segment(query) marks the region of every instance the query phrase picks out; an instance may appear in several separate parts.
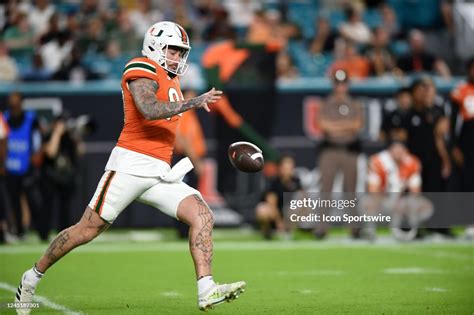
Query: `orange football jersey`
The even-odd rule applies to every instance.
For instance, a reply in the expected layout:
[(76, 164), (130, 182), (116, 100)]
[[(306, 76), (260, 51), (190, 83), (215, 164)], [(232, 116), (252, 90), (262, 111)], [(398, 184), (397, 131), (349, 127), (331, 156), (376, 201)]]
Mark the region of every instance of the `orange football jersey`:
[(370, 183), (370, 175), (368, 179), (370, 184), (375, 184), (380, 187), (382, 191), (393, 192), (403, 192), (405, 189), (410, 187), (413, 183), (410, 182), (413, 177), (420, 175), (421, 169), (421, 164), (417, 157), (411, 154), (407, 155), (400, 164), (396, 164), (389, 152), (386, 150), (372, 156), (369, 161), (370, 171), (378, 178), (375, 182)]
[(159, 87), (156, 95), (159, 100), (174, 102), (184, 99), (180, 88), (178, 77), (171, 78), (166, 71), (155, 62), (145, 57), (139, 57), (133, 59), (126, 64), (122, 78), (121, 85), (123, 95), (124, 113), (124, 126), (118, 140), (117, 146), (140, 153), (145, 154), (164, 161), (170, 164), (173, 152), (176, 132), (181, 113), (167, 119), (153, 120), (147, 120), (141, 113), (136, 106), (129, 88), (129, 82), (139, 78), (146, 78), (156, 81)]
[(466, 83), (462, 83), (451, 93), (451, 97), (454, 102), (460, 107), (460, 112), (462, 116), (464, 121), (474, 120), (474, 84)]

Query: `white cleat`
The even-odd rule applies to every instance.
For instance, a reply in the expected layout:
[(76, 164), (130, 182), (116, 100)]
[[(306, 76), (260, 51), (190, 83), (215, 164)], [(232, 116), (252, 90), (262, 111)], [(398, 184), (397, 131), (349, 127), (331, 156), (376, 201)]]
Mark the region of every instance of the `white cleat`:
[(29, 283), (25, 281), (25, 276), (26, 272), (22, 275), (22, 279), (15, 295), (15, 303), (17, 303), (16, 313), (19, 315), (26, 315), (30, 314), (31, 310), (31, 308), (27, 307), (22, 307), (21, 303), (32, 303), (35, 290), (35, 286), (34, 286)]
[(213, 308), (216, 305), (220, 304), (224, 302), (231, 302), (234, 300), (239, 298), (240, 294), (244, 292), (246, 286), (246, 282), (242, 281), (233, 283), (221, 285), (217, 284), (210, 289), (208, 291), (204, 296), (200, 297), (198, 301), (199, 309), (203, 311), (206, 311)]

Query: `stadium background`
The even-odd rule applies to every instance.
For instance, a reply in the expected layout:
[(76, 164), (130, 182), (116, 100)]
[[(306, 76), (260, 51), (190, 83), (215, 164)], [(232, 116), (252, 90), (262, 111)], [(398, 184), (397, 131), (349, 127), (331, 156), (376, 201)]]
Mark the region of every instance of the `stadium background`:
[[(79, 188), (73, 210), (74, 218), (79, 217), (102, 172), (103, 166), (122, 126), (121, 96), (118, 82), (124, 65), (131, 57), (140, 54), (143, 25), (157, 18), (175, 20), (186, 28), (191, 38), (190, 70), (183, 80), (183, 88), (203, 91), (207, 86), (206, 81), (207, 75), (200, 61), (207, 47), (227, 37), (230, 29), (236, 30), (238, 41), (256, 44), (266, 44), (278, 40), (278, 54), (288, 54), (294, 63), (289, 74), (274, 64), (266, 65), (267, 69), (246, 76), (245, 66), (237, 71), (236, 79), (226, 82), (225, 91), (229, 96), (232, 105), (278, 152), (290, 152), (296, 156), (297, 167), (317, 172), (316, 149), (320, 136), (312, 123), (311, 110), (331, 90), (331, 64), (340, 57), (337, 49), (311, 53), (307, 47), (317, 32), (318, 19), (327, 19), (334, 34), (338, 37), (338, 30), (346, 21), (345, 9), (352, 6), (360, 11), (363, 23), (370, 29), (386, 28), (390, 35), (387, 48), (395, 59), (409, 52), (408, 36), (412, 29), (421, 29), (426, 37), (426, 50), (445, 61), (449, 65), (451, 76), (436, 78), (440, 103), (449, 108), (449, 93), (464, 74), (463, 62), (468, 58), (470, 31), (467, 15), (462, 15), (461, 3), (457, 7), (448, 1), (309, 1), (180, 1), (172, 4), (164, 1), (59, 1), (31, 3), (14, 1), (2, 6), (3, 39), (16, 70), (12, 77), (6, 77), (0, 87), (0, 102), (5, 110), (6, 98), (11, 91), (20, 91), (32, 106), (52, 107), (57, 106), (67, 109), (75, 116), (85, 114), (97, 121), (97, 130), (85, 139), (87, 148), (83, 163), (83, 183)], [(226, 149), (231, 142), (245, 138), (225, 124), (221, 116), (199, 113), (209, 150), (209, 158), (217, 160), (217, 189), (227, 197), (227, 203), (248, 221), (253, 220), (253, 208), (265, 183), (265, 177), (235, 173), (227, 162)], [(400, 87), (408, 85), (419, 73), (407, 73), (402, 77), (392, 75), (393, 69), (387, 68), (385, 73), (374, 76), (373, 71), (353, 80), (351, 92), (363, 101), (365, 126), (362, 134), (364, 153), (371, 154), (382, 148), (383, 144), (377, 141), (382, 119), (394, 106), (391, 98)], [(170, 220), (150, 212), (146, 215), (140, 210), (127, 212), (117, 221), (117, 225), (154, 226), (158, 224), (169, 224)], [(262, 59), (277, 58), (276, 53), (257, 52), (251, 55), (248, 67)], [(54, 55), (47, 55), (61, 40), (61, 36), (66, 37), (66, 48), (57, 49)], [(358, 45), (359, 57), (364, 58), (370, 43)], [(269, 25), (283, 34), (276, 40), (273, 33), (267, 34)], [(66, 55), (73, 50), (79, 59), (78, 65)], [(14, 38), (26, 39), (21, 47), (15, 46)], [(18, 32), (24, 18), (28, 23), (24, 32)], [(385, 10), (390, 10), (396, 19), (392, 22)], [(48, 59), (62, 59), (51, 65)], [(45, 7), (44, 11), (38, 10), (43, 3)], [(364, 182), (363, 174), (358, 181)], [(144, 208), (135, 204), (131, 207)], [(260, 32), (265, 35), (251, 35)]]
[[(5, 110), (9, 93), (19, 91), (24, 97), (26, 106), (50, 116), (56, 107), (67, 109), (73, 116), (88, 115), (97, 123), (96, 132), (85, 137), (86, 152), (81, 162), (81, 176), (71, 211), (71, 222), (78, 220), (91, 196), (121, 129), (123, 120), (120, 79), (124, 64), (132, 57), (140, 54), (143, 27), (160, 20), (172, 20), (184, 26), (191, 37), (190, 69), (183, 80), (183, 88), (203, 92), (207, 89), (209, 74), (202, 64), (202, 57), (208, 47), (229, 36), (229, 29), (236, 30), (239, 41), (248, 44), (251, 30), (257, 33), (251, 45), (271, 45), (277, 28), (279, 36), (278, 51), (252, 50), (252, 58), (235, 78), (223, 86), (235, 110), (279, 153), (289, 152), (296, 158), (297, 170), (306, 188), (313, 191), (318, 189), (317, 148), (321, 138), (313, 119), (320, 102), (331, 90), (331, 65), (342, 58), (338, 49), (311, 53), (308, 46), (317, 32), (318, 19), (327, 19), (335, 36), (346, 21), (345, 8), (353, 6), (360, 10), (363, 23), (372, 31), (381, 26), (391, 33), (387, 48), (395, 60), (410, 52), (408, 36), (413, 29), (421, 30), (426, 39), (426, 50), (443, 60), (449, 68), (449, 75), (432, 72), (394, 74), (394, 67), (377, 74), (371, 71), (359, 77), (351, 77), (351, 93), (364, 103), (363, 153), (359, 164), (363, 174), (366, 157), (385, 147), (377, 139), (383, 118), (394, 108), (394, 93), (420, 76), (427, 75), (434, 79), (437, 89), (437, 102), (450, 112), (449, 94), (465, 76), (465, 62), (474, 52), (473, 2), (441, 0), (336, 1), (316, 0), (279, 1), (275, 0), (117, 1), (8, 1), (0, 5), (1, 46), (10, 48), (0, 56), (3, 67), (0, 84), (0, 109)], [(249, 295), (247, 303), (236, 304), (234, 312), (259, 313), (259, 309), (275, 313), (351, 312), (358, 313), (385, 311), (395, 313), (473, 313), (473, 242), (434, 239), (420, 244), (378, 243), (350, 243), (345, 232), (337, 232), (324, 243), (316, 243), (309, 234), (297, 236), (293, 243), (262, 243), (260, 237), (247, 225), (255, 223), (254, 210), (268, 179), (264, 174), (249, 175), (237, 172), (231, 167), (226, 154), (228, 144), (245, 138), (226, 123), (222, 116), (199, 111), (198, 115), (205, 134), (208, 151), (209, 177), (216, 176), (215, 186), (225, 199), (211, 205), (218, 215), (216, 225), (245, 227), (215, 231), (218, 266), (216, 274), (226, 278), (247, 278), (259, 295)], [(149, 228), (174, 226), (173, 220), (153, 209), (134, 202), (119, 218), (112, 229), (88, 249), (74, 253), (56, 268), (56, 273), (40, 293), (59, 303), (92, 312), (190, 313), (194, 297), (192, 278), (185, 243), (175, 242), (174, 234), (152, 230), (150, 234), (129, 233), (120, 228)], [(78, 283), (96, 283), (96, 278), (74, 272), (93, 261), (95, 265), (88, 274), (109, 272), (108, 266), (136, 258), (174, 269), (178, 266), (186, 272), (177, 276), (173, 273), (161, 276), (156, 295), (160, 308), (152, 309), (138, 293), (145, 288), (156, 289), (144, 279), (153, 271), (153, 264), (138, 270), (132, 264), (112, 271), (129, 274), (126, 297), (134, 302), (114, 309), (101, 306), (125, 298), (117, 292), (103, 295), (98, 287), (86, 292)], [(16, 241), (0, 250), (1, 279), (0, 302), (9, 301), (9, 288), (3, 281), (15, 284), (20, 273), (45, 248), (30, 234), (26, 241)], [(112, 291), (123, 284), (103, 277), (99, 279), (105, 291)], [(275, 62), (256, 74), (252, 72), (252, 65), (258, 64), (262, 57)], [(41, 2), (46, 3), (47, 11), (40, 19), (32, 18)], [(371, 44), (357, 45), (357, 55), (365, 59)], [(49, 18), (56, 17), (59, 29), (48, 33)], [(359, 284), (376, 280), (373, 289), (361, 289)], [(363, 191), (365, 180), (363, 175), (358, 178), (358, 191)], [(56, 46), (65, 37), (68, 47), (63, 51)], [(94, 257), (102, 251), (111, 255), (100, 261)], [(291, 66), (280, 65), (288, 55)], [(69, 277), (71, 284), (66, 287), (61, 279)], [(18, 49), (14, 39), (25, 39)], [(178, 283), (173, 287), (162, 283), (173, 283), (178, 278)], [(382, 240), (391, 239), (383, 231)], [(68, 290), (74, 298), (60, 292)], [(49, 62), (60, 57), (61, 63)]]

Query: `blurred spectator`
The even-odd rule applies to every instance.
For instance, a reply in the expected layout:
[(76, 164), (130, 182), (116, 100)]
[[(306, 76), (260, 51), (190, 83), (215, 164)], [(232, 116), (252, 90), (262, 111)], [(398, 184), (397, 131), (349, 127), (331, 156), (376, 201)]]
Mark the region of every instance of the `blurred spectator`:
[(329, 75), (333, 75), (338, 70), (342, 70), (352, 79), (363, 79), (369, 76), (370, 70), (370, 64), (366, 58), (358, 54), (354, 45), (352, 42), (345, 40), (340, 40), (336, 46), (340, 45), (335, 49), (341, 51), (341, 55), (332, 64), (329, 68)]
[(310, 53), (315, 54), (328, 53), (334, 51), (335, 41), (337, 36), (335, 32), (332, 31), (328, 18), (324, 17), (325, 16), (320, 16), (317, 21), (315, 37), (310, 41), (309, 49)]
[(7, 47), (6, 47), (5, 43), (0, 41), (0, 82), (12, 82), (18, 79), (18, 70), (17, 65), (14, 59), (9, 56)]
[(260, 44), (279, 49), (286, 45), (287, 39), (282, 31), (281, 18), (281, 14), (278, 10), (272, 9), (271, 10), (261, 11), (256, 14), (249, 28), (247, 35), (247, 42), (254, 44)]
[(235, 30), (230, 23), (227, 11), (221, 8), (216, 8), (214, 11), (213, 19), (204, 30), (203, 35), (203, 39), (207, 41), (214, 41), (231, 38), (235, 38), (237, 34), (236, 34)]
[[(138, 36), (135, 32), (132, 25), (129, 14), (127, 10), (118, 10), (116, 17), (116, 21), (117, 25), (110, 33), (108, 37), (109, 41), (113, 41), (118, 43), (120, 51), (127, 54), (134, 55), (139, 53), (137, 47), (141, 47), (142, 39), (142, 35)], [(109, 44), (107, 44), (107, 49), (109, 48)]]
[(400, 57), (397, 61), (397, 66), (403, 73), (408, 74), (420, 72), (435, 72), (439, 75), (445, 78), (450, 78), (450, 70), (444, 61), (435, 57), (425, 50), (425, 38), (423, 33), (419, 30), (416, 29), (411, 31), (409, 36), (410, 52), (406, 55)]
[(243, 0), (239, 1), (231, 0), (224, 0), (223, 5), (229, 14), (229, 19), (232, 26), (238, 30), (245, 30), (248, 28), (252, 21), (255, 13), (262, 9), (262, 1), (258, 0)]
[(34, 2), (35, 4), (29, 9), (28, 16), (29, 23), (32, 28), (36, 37), (42, 34), (47, 31), (49, 22), (55, 11), (54, 5), (50, 4), (48, 0), (35, 0)]
[(298, 24), (290, 21), (286, 21), (281, 23), (281, 28), (285, 41), (290, 41), (294, 40), (297, 41), (302, 40), (303, 36), (302, 35), (301, 30)]
[[(51, 223), (55, 221), (52, 217), (52, 213), (57, 213), (57, 230), (62, 230), (70, 226), (69, 217), (71, 207), (72, 199), (75, 193), (78, 174), (78, 162), (81, 152), (81, 140), (73, 136), (67, 125), (67, 116), (62, 116), (55, 119), (51, 128), (50, 132), (44, 135), (43, 142), (43, 152), (44, 158), (42, 166), (41, 191), (44, 199), (42, 207), (43, 225), (42, 229), (49, 232), (51, 228)], [(57, 212), (53, 211), (56, 205)]]
[(391, 143), (388, 148), (370, 157), (369, 161), (368, 184), (368, 192), (386, 192), (401, 193), (407, 191), (416, 193), (421, 192), (421, 164), (418, 158), (410, 153), (403, 142), (396, 141)]
[(0, 112), (0, 245), (6, 242), (5, 238), (5, 234), (7, 230), (6, 220), (6, 216), (5, 216), (7, 204), (6, 199), (7, 198), (5, 189), (5, 179), (6, 171), (5, 164), (7, 152), (7, 140), (9, 131), (7, 123), (4, 118), (2, 112)]
[(218, 1), (214, 0), (198, 0), (195, 4), (195, 9), (196, 11), (199, 24), (207, 24), (211, 22), (214, 17), (214, 13), (215, 11), (218, 7), (219, 6)]
[(25, 14), (20, 13), (17, 17), (13, 25), (4, 31), (3, 38), (2, 38), (10, 52), (11, 55), (16, 58), (29, 58), (33, 52), (33, 29), (29, 26), (27, 18)]
[(82, 54), (79, 48), (77, 46), (72, 48), (70, 56), (64, 61), (61, 67), (53, 76), (53, 80), (62, 80), (74, 82), (82, 82), (88, 80), (94, 80), (99, 78), (97, 73), (91, 70), (83, 63), (82, 58)]
[(440, 192), (445, 191), (446, 180), (449, 176), (451, 172), (451, 163), (445, 141), (449, 134), (449, 122), (442, 107), (435, 105), (436, 87), (430, 78), (426, 77), (414, 81), (411, 87), (412, 95), (413, 105), (406, 117), (405, 128), (407, 129), (408, 139), (407, 145), (410, 151), (419, 158), (423, 166), (422, 171), (422, 185), (424, 192)]
[(323, 133), (323, 141), (319, 150), (319, 167), (321, 174), (321, 192), (331, 192), (333, 188), (334, 178), (340, 170), (344, 176), (343, 192), (354, 192), (356, 187), (357, 169), (357, 158), (360, 151), (359, 134), (363, 125), (363, 114), (361, 105), (350, 97), (348, 90), (348, 74), (341, 70), (337, 70), (333, 77), (334, 83), (333, 90), (323, 104), (318, 118), (320, 127)]
[(73, 14), (69, 14), (66, 19), (66, 31), (68, 31), (74, 38), (81, 32), (81, 28), (77, 15)]
[(106, 33), (104, 27), (103, 21), (99, 17), (89, 19), (86, 25), (86, 30), (78, 37), (77, 44), (81, 52), (89, 54), (96, 54), (101, 53), (105, 51), (106, 43)]
[(34, 112), (22, 110), (22, 97), (18, 92), (13, 92), (9, 97), (8, 105), (9, 109), (5, 112), (5, 116), (10, 132), (8, 138), (8, 148), (6, 164), (6, 185), (9, 198), (9, 202), (15, 218), (15, 223), (16, 233), (21, 239), (25, 233), (25, 229), (23, 225), (23, 214), (21, 204), (22, 195), (25, 195), (32, 217), (34, 226), (37, 228), (41, 239), (46, 240), (48, 235), (40, 229), (40, 222), (41, 218), (39, 213), (41, 198), (37, 185), (37, 167), (39, 163), (41, 143), (41, 137), (39, 129), (39, 125)]
[(53, 40), (57, 40), (60, 36), (61, 32), (59, 25), (59, 15), (57, 14), (52, 14), (48, 22), (48, 26), (45, 30), (45, 31), (40, 34), (39, 41), (39, 45), (43, 45)]
[(371, 41), (372, 35), (368, 27), (362, 19), (362, 7), (357, 5), (350, 5), (346, 10), (347, 21), (341, 25), (339, 30), (342, 36), (348, 40), (352, 41), (357, 44), (367, 44)]
[(163, 15), (161, 11), (156, 8), (152, 6), (151, 0), (137, 0), (136, 3), (136, 8), (130, 12), (130, 19), (136, 34), (142, 37), (146, 32), (148, 30), (149, 26), (153, 24), (163, 20)]
[(90, 20), (93, 19), (99, 18), (102, 13), (101, 9), (99, 6), (99, 1), (97, 0), (85, 0), (80, 2), (80, 8), (79, 12), (75, 15), (80, 29), (86, 29), (87, 25), (88, 25)]
[(264, 194), (262, 200), (256, 207), (256, 218), (262, 233), (266, 239), (271, 239), (273, 232), (273, 228), (276, 227), (277, 231), (281, 233), (286, 232), (289, 228), (285, 222), (286, 212), (285, 214), (284, 203), (284, 193), (293, 193), (302, 189), (302, 187), (299, 179), (295, 174), (295, 163), (294, 158), (288, 155), (282, 155), (278, 162), (278, 170), (277, 177), (270, 183), (269, 188)]
[(375, 29), (373, 38), (372, 43), (372, 47), (365, 53), (370, 62), (371, 66), (371, 75), (378, 76), (391, 75), (392, 72), (395, 66), (395, 62), (393, 56), (388, 48), (389, 40), (389, 34), (383, 28), (379, 27)]
[(379, 140), (384, 142), (387, 141), (400, 141), (405, 142), (407, 139), (407, 133), (404, 124), (411, 107), (412, 100), (411, 97), (411, 93), (409, 88), (400, 88), (396, 94), (396, 102), (397, 108), (393, 111), (388, 114), (383, 120), (380, 133)]
[(42, 55), (38, 52), (33, 55), (32, 60), (32, 66), (31, 68), (26, 70), (22, 76), (22, 80), (27, 81), (42, 81), (50, 79), (52, 75), (52, 73), (50, 70), (46, 69), (44, 64)]
[(96, 57), (90, 66), (95, 69), (102, 78), (113, 79), (120, 79), (122, 75), (123, 69), (125, 64), (131, 57), (131, 55), (122, 53), (118, 41), (114, 40), (110, 40), (107, 44), (106, 50), (104, 55), (100, 55)]
[(44, 68), (49, 72), (53, 73), (59, 70), (63, 63), (70, 54), (73, 46), (72, 40), (71, 42), (69, 35), (66, 31), (58, 32), (56, 39), (48, 42), (39, 49), (39, 52), (42, 58), (44, 64)]
[[(363, 208), (365, 213), (369, 215), (375, 215), (381, 212), (388, 212), (391, 216), (390, 226), (393, 233), (396, 238), (402, 240), (412, 240), (417, 234), (417, 230), (421, 222), (425, 221), (433, 214), (433, 204), (426, 198), (420, 195), (422, 182), (421, 175), (421, 164), (418, 158), (410, 153), (403, 142), (396, 141), (391, 143), (387, 149), (373, 155), (369, 160), (369, 166), (367, 180), (367, 191), (371, 194), (367, 194), (363, 200), (364, 204)], [(375, 238), (375, 223), (367, 223), (364, 235), (372, 239)]]
[(291, 58), (291, 56), (285, 51), (281, 51), (277, 56), (276, 64), (277, 70), (277, 79), (280, 80), (293, 80), (299, 77), (299, 73)]
[(440, 5), (441, 13), (444, 24), (449, 32), (452, 33), (454, 30), (454, 23), (453, 6), (454, 0), (442, 0)]
[(380, 5), (380, 11), (382, 19), (382, 22), (380, 26), (382, 28), (389, 34), (389, 38), (395, 38), (399, 36), (400, 34), (400, 25), (398, 21), (397, 16), (395, 12), (391, 6), (387, 3), (384, 3)]
[[(452, 153), (454, 161), (459, 168), (461, 176), (461, 191), (468, 192), (474, 192), (474, 104), (474, 56), (467, 62), (467, 80), (459, 85), (452, 91), (451, 96), (454, 105), (452, 114), (453, 118), (454, 142), (454, 146)], [(460, 124), (463, 125), (459, 128), (455, 128), (458, 124), (456, 119), (461, 119)], [(455, 130), (458, 129), (458, 134)]]

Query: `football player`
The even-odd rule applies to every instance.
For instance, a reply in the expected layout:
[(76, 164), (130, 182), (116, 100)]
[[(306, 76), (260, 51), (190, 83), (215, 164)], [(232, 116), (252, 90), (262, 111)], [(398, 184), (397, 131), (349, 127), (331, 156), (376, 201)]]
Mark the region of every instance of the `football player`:
[[(209, 105), (219, 99), (222, 92), (213, 88), (204, 94), (185, 101), (180, 89), (179, 76), (183, 75), (187, 68), (186, 60), (191, 49), (187, 33), (181, 26), (172, 22), (160, 22), (151, 26), (145, 34), (142, 53), (143, 57), (134, 58), (125, 65), (121, 83), (124, 111), (124, 125), (116, 146), (112, 151), (96, 191), (78, 223), (60, 232), (40, 259), (35, 263), (34, 267), (26, 271), (22, 276), (15, 300), (24, 303), (32, 302), (36, 287), (46, 271), (71, 250), (92, 240), (108, 228), (125, 208), (134, 200), (150, 205), (189, 225), (189, 243), (197, 277), (198, 297), (198, 305), (201, 310), (206, 310), (222, 302), (234, 300), (244, 290), (246, 283), (242, 281), (219, 285), (214, 282), (212, 275), (213, 242), (212, 237), (214, 218), (213, 214), (199, 192), (182, 182), (182, 177), (193, 167), (189, 159), (183, 159), (171, 169), (170, 164), (173, 151), (176, 129), (182, 113), (193, 108), (203, 108), (210, 112)], [(28, 314), (30, 309), (17, 309), (18, 314)]]

